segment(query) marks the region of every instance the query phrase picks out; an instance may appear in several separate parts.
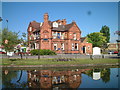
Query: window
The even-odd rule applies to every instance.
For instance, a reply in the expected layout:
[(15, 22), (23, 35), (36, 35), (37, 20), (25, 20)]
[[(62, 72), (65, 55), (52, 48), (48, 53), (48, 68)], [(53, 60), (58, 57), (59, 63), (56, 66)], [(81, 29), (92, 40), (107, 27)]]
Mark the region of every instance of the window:
[(46, 39), (42, 39), (46, 41), (49, 39), (45, 38)]
[(88, 50), (90, 50), (90, 46), (88, 46)]
[(61, 50), (64, 50), (64, 43), (61, 43)]
[(75, 43), (75, 50), (78, 50), (78, 43)]
[(30, 35), (29, 38), (30, 41), (32, 39)]
[(72, 43), (72, 50), (74, 50), (74, 43)]
[(32, 40), (33, 35), (30, 35), (29, 38), (29, 40)]
[(57, 33), (57, 38), (61, 39), (60, 38), (60, 32)]
[(52, 32), (53, 39), (55, 39), (57, 35), (57, 32)]
[(61, 39), (64, 39), (65, 33), (61, 33)]
[(32, 31), (32, 27), (30, 27), (29, 29), (30, 33)]
[(57, 50), (57, 44), (54, 44), (54, 50)]
[(58, 27), (58, 23), (57, 22), (53, 22), (53, 27)]
[(76, 33), (73, 34), (73, 39), (76, 40)]

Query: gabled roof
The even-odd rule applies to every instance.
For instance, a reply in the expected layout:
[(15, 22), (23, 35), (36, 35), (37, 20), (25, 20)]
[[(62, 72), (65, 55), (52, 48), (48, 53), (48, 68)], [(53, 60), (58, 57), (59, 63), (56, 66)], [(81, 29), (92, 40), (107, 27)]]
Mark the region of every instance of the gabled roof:
[(53, 27), (52, 30), (55, 31), (67, 31), (72, 27), (73, 23), (65, 25), (58, 25), (58, 27)]
[(86, 38), (87, 37), (82, 37), (80, 38), (82, 43), (83, 42), (84, 42)]
[[(58, 27), (53, 27), (53, 22), (54, 22), (56, 21), (51, 22), (53, 21), (48, 21), (49, 25), (53, 28), (50, 28), (54, 31), (68, 31), (73, 25), (74, 23), (75, 25), (75, 22), (69, 23), (71, 24), (62, 25), (58, 25)], [(34, 32), (37, 30), (37, 31), (40, 30), (40, 23), (36, 22), (37, 21), (32, 21), (31, 23), (30, 21), (30, 26), (36, 29)], [(60, 20), (55, 20), (58, 21)]]
[(36, 22), (37, 21), (32, 21), (31, 23), (30, 21), (30, 26), (36, 29), (40, 29), (40, 23)]

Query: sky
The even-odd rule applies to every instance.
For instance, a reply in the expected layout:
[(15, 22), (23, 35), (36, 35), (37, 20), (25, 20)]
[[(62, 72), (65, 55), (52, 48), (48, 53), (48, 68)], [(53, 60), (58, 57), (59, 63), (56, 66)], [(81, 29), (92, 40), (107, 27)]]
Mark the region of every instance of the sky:
[[(43, 22), (43, 17), (44, 13), (48, 13), (49, 15), (49, 19), (50, 21), (54, 21), (60, 19), (65, 19), (67, 20), (67, 24), (72, 23), (70, 22), (75, 21), (82, 32), (82, 37), (86, 36), (87, 34), (95, 32), (99, 32), (102, 27), (103, 26), (105, 25), (109, 27), (110, 29), (111, 38), (110, 41), (112, 43), (116, 43), (116, 41), (118, 37), (117, 35), (114, 35), (114, 32), (118, 30), (118, 2), (2, 2), (2, 17), (3, 19), (2, 26), (3, 24), (2, 28), (6, 28), (8, 24), (9, 31), (10, 30), (14, 32), (19, 32), (20, 30), (20, 37), (23, 32), (27, 33), (27, 29), (30, 22), (34, 20), (38, 22)], [(8, 23), (7, 25), (6, 19), (8, 19)]]

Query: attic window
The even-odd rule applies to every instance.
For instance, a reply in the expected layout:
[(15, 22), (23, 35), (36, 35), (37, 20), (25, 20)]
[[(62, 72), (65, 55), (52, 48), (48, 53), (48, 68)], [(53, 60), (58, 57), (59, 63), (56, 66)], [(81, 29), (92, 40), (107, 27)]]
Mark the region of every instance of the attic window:
[(58, 23), (57, 22), (53, 22), (53, 27), (58, 27)]
[(32, 27), (29, 27), (29, 31), (31, 32), (32, 31)]

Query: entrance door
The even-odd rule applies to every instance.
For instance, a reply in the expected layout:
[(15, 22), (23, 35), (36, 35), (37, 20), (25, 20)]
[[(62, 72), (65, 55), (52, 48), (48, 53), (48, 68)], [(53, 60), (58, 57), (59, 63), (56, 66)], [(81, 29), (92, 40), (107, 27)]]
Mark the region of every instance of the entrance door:
[(86, 48), (87, 47), (83, 46), (83, 53), (86, 53)]

